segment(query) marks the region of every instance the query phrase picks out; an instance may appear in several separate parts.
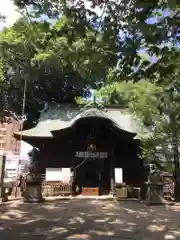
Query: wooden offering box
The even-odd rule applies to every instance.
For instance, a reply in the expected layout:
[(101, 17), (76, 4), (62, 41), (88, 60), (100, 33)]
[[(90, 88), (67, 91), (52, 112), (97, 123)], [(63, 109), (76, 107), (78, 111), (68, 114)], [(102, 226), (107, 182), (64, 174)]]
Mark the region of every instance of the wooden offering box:
[(87, 187), (83, 187), (82, 190), (82, 195), (85, 196), (99, 196), (100, 194), (99, 188), (93, 188)]

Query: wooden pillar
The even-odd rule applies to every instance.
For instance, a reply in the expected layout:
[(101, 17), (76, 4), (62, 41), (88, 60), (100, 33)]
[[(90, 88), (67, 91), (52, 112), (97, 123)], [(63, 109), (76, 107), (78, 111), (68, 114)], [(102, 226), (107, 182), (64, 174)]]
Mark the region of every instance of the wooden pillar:
[(115, 192), (115, 182), (114, 167), (114, 158), (112, 148), (110, 152), (111, 153), (109, 157), (110, 165), (110, 194), (114, 196)]
[(5, 163), (6, 157), (4, 155), (0, 155), (0, 201), (5, 201), (5, 192), (4, 185), (5, 169)]
[(72, 168), (71, 167), (72, 174), (71, 178), (72, 177), (71, 193), (71, 195), (74, 196), (76, 195), (76, 184), (75, 180), (76, 176), (75, 170)]
[(76, 165), (75, 160), (75, 154), (73, 145), (73, 141), (71, 141), (71, 152), (72, 150), (71, 157), (71, 175), (72, 173), (71, 178), (71, 185), (72, 183), (71, 188), (71, 194), (73, 197), (76, 193), (76, 181), (75, 183), (76, 179), (76, 176), (75, 163)]

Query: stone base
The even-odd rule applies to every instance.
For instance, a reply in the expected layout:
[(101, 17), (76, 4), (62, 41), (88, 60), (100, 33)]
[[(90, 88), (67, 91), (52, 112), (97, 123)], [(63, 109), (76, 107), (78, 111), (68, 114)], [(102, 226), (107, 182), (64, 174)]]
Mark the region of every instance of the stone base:
[(128, 196), (128, 192), (126, 187), (122, 187), (124, 188), (116, 188), (116, 198), (119, 199), (126, 199)]
[(40, 203), (45, 201), (45, 199), (43, 198), (40, 199), (34, 198), (29, 199), (23, 198), (23, 202), (26, 203)]
[(1, 197), (0, 200), (0, 204), (8, 201), (8, 196), (4, 196), (6, 197)]
[(44, 201), (44, 197), (43, 199), (41, 191), (41, 186), (33, 185), (27, 185), (26, 188), (26, 190), (23, 195), (23, 200), (24, 202), (28, 202), (37, 203), (42, 202)]
[(157, 185), (158, 186), (149, 187), (147, 191), (146, 198), (144, 202), (145, 204), (150, 205), (160, 205), (165, 204), (166, 201), (165, 200), (163, 196), (162, 187)]
[(159, 199), (155, 201), (155, 199), (150, 199), (152, 200), (147, 199), (142, 201), (143, 203), (149, 206), (153, 206), (164, 205), (170, 205), (173, 203), (171, 202), (170, 202), (164, 199), (163, 197), (159, 196)]

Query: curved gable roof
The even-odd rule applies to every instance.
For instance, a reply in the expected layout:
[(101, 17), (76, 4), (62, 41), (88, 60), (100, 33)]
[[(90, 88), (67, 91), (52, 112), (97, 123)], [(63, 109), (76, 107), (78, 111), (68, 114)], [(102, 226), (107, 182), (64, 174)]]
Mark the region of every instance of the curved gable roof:
[(136, 135), (137, 133), (137, 138), (141, 138), (145, 134), (143, 125), (138, 121), (132, 117), (132, 115), (127, 113), (127, 110), (123, 109), (101, 109), (94, 108), (86, 109), (78, 107), (73, 107), (70, 105), (61, 105), (54, 107), (42, 112), (38, 124), (33, 128), (22, 132), (23, 137), (27, 137), (52, 138), (53, 136), (52, 132), (71, 127), (78, 119), (90, 117), (95, 117), (106, 118), (112, 121), (113, 124), (120, 129)]

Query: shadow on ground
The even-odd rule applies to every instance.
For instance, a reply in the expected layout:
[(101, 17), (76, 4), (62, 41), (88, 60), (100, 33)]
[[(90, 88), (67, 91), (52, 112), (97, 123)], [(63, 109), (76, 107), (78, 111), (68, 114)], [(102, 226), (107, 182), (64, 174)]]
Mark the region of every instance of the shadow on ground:
[(35, 204), (23, 203), (20, 201), (9, 202), (0, 206), (0, 239), (6, 240), (19, 239), (35, 240), (36, 239), (42, 240), (55, 239), (75, 240), (84, 239), (89, 240), (93, 239), (110, 240), (128, 239), (141, 240), (155, 240), (168, 239), (166, 240), (180, 239), (180, 209), (177, 207), (170, 207), (160, 206), (148, 207), (138, 202), (111, 202), (92, 200), (78, 200), (69, 201), (55, 200), (39, 204)]

